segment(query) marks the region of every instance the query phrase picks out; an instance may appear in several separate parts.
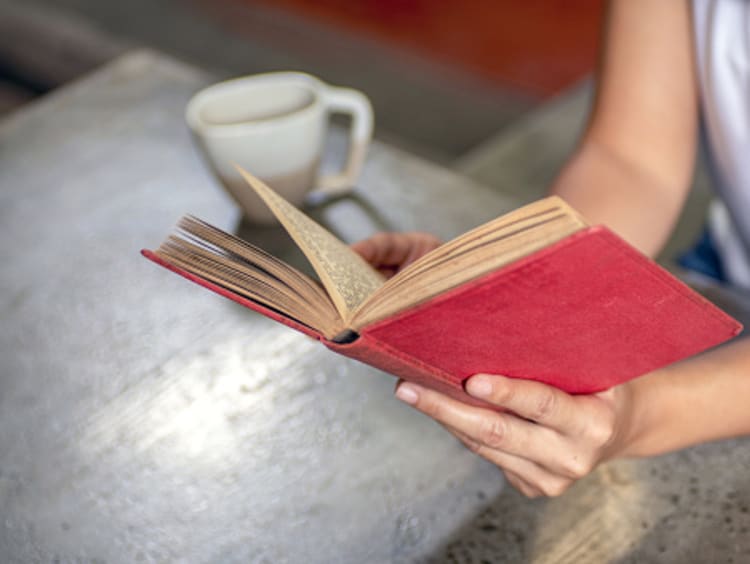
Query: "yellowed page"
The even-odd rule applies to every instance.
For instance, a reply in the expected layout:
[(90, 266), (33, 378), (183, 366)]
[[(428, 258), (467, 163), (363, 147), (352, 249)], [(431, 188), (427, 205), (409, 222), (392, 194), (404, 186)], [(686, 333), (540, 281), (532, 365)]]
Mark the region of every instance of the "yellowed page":
[(587, 226), (586, 222), (577, 212), (558, 197), (548, 197), (513, 211), (461, 235), (419, 259), (387, 281), (350, 320), (350, 328), (356, 330), (408, 308), (544, 248)]
[(345, 323), (348, 321), (353, 311), (376, 290), (383, 284), (384, 278), (355, 252), (328, 231), (290, 204), (264, 183), (239, 167), (237, 169), (248, 183), (269, 207), (308, 259), (324, 285)]

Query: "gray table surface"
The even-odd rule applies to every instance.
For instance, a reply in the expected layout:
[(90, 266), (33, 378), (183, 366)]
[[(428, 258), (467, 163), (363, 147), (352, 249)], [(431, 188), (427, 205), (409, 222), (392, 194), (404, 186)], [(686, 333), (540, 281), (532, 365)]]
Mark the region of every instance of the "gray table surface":
[[(303, 336), (192, 285), (140, 258), (137, 250), (158, 244), (182, 214), (188, 211), (261, 242), (292, 261), (300, 260), (277, 230), (241, 225), (236, 208), (206, 172), (190, 141), (181, 113), (188, 97), (211, 79), (197, 70), (147, 51), (138, 51), (35, 103), (0, 124), (0, 389), (0, 562), (399, 562), (428, 561), (505, 562), (749, 562), (750, 446), (746, 441), (727, 441), (648, 461), (607, 464), (560, 499), (529, 502), (505, 486), (498, 471), (466, 451), (435, 424), (392, 399), (393, 378), (336, 355)], [(513, 202), (456, 174), (374, 142), (356, 195), (313, 212), (348, 241), (382, 228), (423, 229), (449, 238), (512, 207)], [(341, 137), (333, 135), (330, 155), (341, 155)]]
[[(0, 220), (1, 224), (0, 327), (0, 561), (102, 561), (375, 562), (408, 560), (430, 552), (485, 499), (504, 487), (497, 471), (468, 453), (438, 427), (391, 398), (394, 378), (331, 353), (311, 340), (188, 283), (139, 257), (139, 248), (157, 246), (183, 212), (191, 212), (230, 230), (238, 224), (238, 211), (205, 170), (192, 145), (182, 115), (187, 98), (210, 79), (196, 70), (148, 52), (135, 52), (26, 108), (0, 124)], [(317, 212), (330, 227), (351, 241), (385, 226), (402, 229), (427, 229), (448, 238), (510, 207), (506, 200), (453, 174), (374, 143), (358, 190), (362, 198), (344, 199)], [(263, 239), (276, 253), (292, 253), (277, 229), (254, 230), (244, 225), (245, 235)], [(339, 139), (334, 136), (331, 154), (341, 154)], [(451, 205), (427, 207), (434, 199)]]

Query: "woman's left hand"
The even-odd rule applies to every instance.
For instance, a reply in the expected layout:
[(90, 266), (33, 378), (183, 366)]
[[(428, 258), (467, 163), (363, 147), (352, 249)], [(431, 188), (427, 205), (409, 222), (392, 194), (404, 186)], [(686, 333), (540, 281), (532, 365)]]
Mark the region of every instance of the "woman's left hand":
[(574, 396), (538, 382), (482, 374), (474, 376), (467, 381), (466, 389), (469, 394), (505, 410), (497, 411), (471, 406), (431, 390), (406, 382), (399, 382), (396, 392), (398, 398), (438, 421), (470, 449), (501, 468), (510, 484), (528, 497), (561, 495), (574, 482), (590, 473), (598, 464), (616, 454), (630, 424), (631, 396), (627, 384), (597, 394)]

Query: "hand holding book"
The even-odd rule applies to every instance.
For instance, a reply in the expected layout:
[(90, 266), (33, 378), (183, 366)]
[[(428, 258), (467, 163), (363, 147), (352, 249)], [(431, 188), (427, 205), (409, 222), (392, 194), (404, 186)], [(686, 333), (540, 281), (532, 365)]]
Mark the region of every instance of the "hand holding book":
[(531, 381), (506, 378), (494, 375), (476, 375), (468, 380), (467, 389), (471, 395), (497, 408), (492, 410), (471, 406), (431, 390), (403, 382), (397, 387), (397, 397), (440, 423), (471, 450), (501, 468), (510, 483), (528, 497), (560, 495), (578, 479), (586, 475), (601, 462), (617, 454), (628, 434), (634, 406), (629, 382), (597, 394), (575, 396), (564, 393), (554, 387)]
[[(554, 496), (561, 494), (578, 479), (586, 475), (599, 463), (615, 452), (625, 432), (626, 423), (631, 419), (632, 403), (628, 383), (597, 394), (572, 396), (544, 384), (495, 375), (479, 374), (469, 378), (465, 385), (469, 395), (498, 408), (497, 412), (473, 407), (432, 390), (401, 381), (397, 385), (396, 396), (437, 421), (468, 448), (501, 468), (507, 480), (527, 497)], [(375, 268), (396, 273), (439, 245), (439, 240), (425, 233), (379, 233), (368, 239), (351, 246)]]

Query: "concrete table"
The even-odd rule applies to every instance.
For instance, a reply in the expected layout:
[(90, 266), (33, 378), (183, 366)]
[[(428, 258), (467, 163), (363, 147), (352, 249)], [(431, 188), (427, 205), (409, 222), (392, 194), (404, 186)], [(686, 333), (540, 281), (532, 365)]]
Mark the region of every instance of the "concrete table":
[[(750, 443), (730, 440), (646, 462), (607, 464), (560, 499), (528, 501), (504, 486), (498, 470), (467, 452), (438, 426), (392, 398), (393, 378), (335, 355), (309, 339), (190, 284), (140, 258), (138, 249), (159, 243), (182, 213), (191, 212), (260, 242), (294, 262), (300, 260), (278, 230), (241, 225), (236, 208), (210, 178), (193, 149), (181, 116), (184, 103), (210, 76), (150, 52), (134, 52), (0, 122), (0, 320), (0, 562), (538, 562), (749, 561)], [(349, 241), (381, 228), (429, 230), (447, 239), (514, 206), (514, 201), (452, 173), (375, 142), (356, 195), (313, 211), (319, 218)], [(342, 155), (340, 136), (333, 135), (331, 155)]]
[[(0, 562), (58, 561), (323, 562), (409, 561), (434, 551), (455, 528), (504, 487), (497, 470), (468, 453), (440, 428), (392, 398), (393, 378), (331, 353), (313, 341), (190, 284), (142, 259), (138, 249), (157, 245), (183, 213), (192, 212), (230, 230), (238, 225), (238, 211), (206, 172), (192, 146), (182, 115), (187, 98), (210, 79), (196, 70), (146, 51), (132, 53), (15, 114), (0, 125), (0, 222), (2, 226), (0, 296)], [(343, 199), (316, 212), (331, 228), (351, 240), (385, 227), (429, 230), (448, 238), (509, 208), (513, 203), (456, 175), (374, 143), (356, 198)], [(277, 229), (241, 229), (294, 261), (290, 245)], [(342, 155), (340, 136), (333, 136), (332, 155)]]

